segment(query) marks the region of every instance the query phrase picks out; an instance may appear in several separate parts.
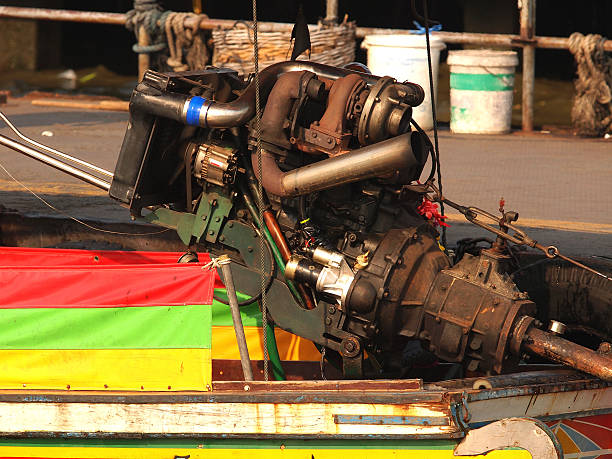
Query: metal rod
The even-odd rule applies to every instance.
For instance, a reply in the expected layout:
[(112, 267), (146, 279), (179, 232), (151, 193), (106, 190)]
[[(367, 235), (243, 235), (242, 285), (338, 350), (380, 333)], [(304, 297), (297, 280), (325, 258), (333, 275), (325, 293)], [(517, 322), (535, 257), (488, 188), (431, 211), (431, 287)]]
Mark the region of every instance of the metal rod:
[[(535, 60), (535, 45), (531, 44), (526, 44), (523, 48), (522, 52), (523, 56), (522, 75), (522, 129), (525, 133), (533, 131), (534, 104)], [(520, 33), (521, 39), (528, 43), (535, 35), (535, 4), (536, 0), (521, 0), (520, 19)]]
[(522, 345), (522, 349), (541, 356), (547, 359), (564, 364), (581, 371), (597, 377), (606, 381), (612, 381), (612, 356), (599, 353), (559, 337), (533, 327), (526, 334)]
[(92, 175), (80, 169), (76, 168), (43, 153), (13, 140), (1, 134), (0, 135), (0, 144), (50, 166), (65, 173), (104, 190), (109, 191), (110, 187), (110, 183)]
[(75, 163), (86, 167), (94, 171), (111, 178), (113, 177), (113, 173), (72, 156), (35, 141), (21, 133), (0, 110), (0, 117), (13, 132), (20, 138), (30, 144), (47, 152), (68, 160)]
[[(496, 46), (521, 47), (531, 44), (537, 48), (556, 49), (569, 49), (569, 39), (565, 37), (535, 37), (526, 41), (516, 34), (494, 34), (439, 31), (432, 34), (448, 43), (467, 44), (476, 44)], [(0, 17), (18, 18), (40, 20), (50, 20), (125, 25), (126, 14), (34, 8), (0, 6)], [(251, 22), (247, 21), (227, 19), (211, 19), (204, 16), (196, 19), (201, 29), (209, 30), (218, 28), (225, 29), (234, 28), (238, 22), (251, 27)], [(410, 30), (364, 27), (356, 27), (356, 37), (361, 38), (369, 34), (409, 34)], [(259, 31), (282, 32), (291, 32), (294, 24), (288, 23), (260, 22), (258, 26)], [(605, 51), (612, 51), (612, 40), (606, 40), (603, 45)], [(317, 28), (315, 24), (308, 27)], [(187, 27), (189, 21), (185, 21)]]
[(253, 376), (250, 358), (239, 308), (238, 301), (234, 284), (230, 264), (230, 259), (227, 255), (223, 255), (217, 259), (220, 268), (222, 280), (225, 286), (230, 306), (234, 329), (238, 345), (241, 363), (245, 381), (253, 381)]

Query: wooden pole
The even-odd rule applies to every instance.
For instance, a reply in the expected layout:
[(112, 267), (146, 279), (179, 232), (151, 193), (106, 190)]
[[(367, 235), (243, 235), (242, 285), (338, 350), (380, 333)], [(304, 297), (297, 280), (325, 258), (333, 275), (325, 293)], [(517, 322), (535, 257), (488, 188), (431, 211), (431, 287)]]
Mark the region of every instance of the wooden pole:
[[(96, 13), (81, 11), (0, 6), (0, 17), (20, 18), (38, 20), (48, 20), (125, 25), (126, 14), (100, 12)], [(512, 34), (469, 33), (440, 31), (432, 34), (448, 43), (508, 46), (517, 48), (525, 46), (524, 40), (520, 35)], [(533, 36), (528, 43), (538, 48), (555, 49), (568, 49), (569, 41), (567, 37), (541, 37)], [(213, 19), (203, 16), (198, 22), (201, 29), (208, 30), (220, 28), (229, 29), (235, 27), (237, 21), (228, 19)], [(356, 37), (361, 38), (369, 34), (409, 34), (410, 30), (366, 27), (356, 27)], [(260, 22), (258, 27), (260, 31), (281, 32), (291, 32), (294, 24), (270, 22)], [(606, 40), (603, 44), (605, 51), (612, 51), (612, 40)], [(251, 27), (251, 21), (239, 21)], [(311, 29), (317, 25), (309, 25)], [(190, 25), (187, 20), (186, 26)]]
[(520, 37), (524, 43), (523, 47), (522, 98), (522, 131), (529, 132), (533, 131), (534, 103), (535, 61), (535, 44), (533, 40), (535, 36), (535, 6), (536, 0), (521, 0), (520, 21)]
[[(138, 53), (138, 80), (141, 81), (143, 77), (146, 70), (150, 68), (150, 53)], [(138, 34), (138, 46), (150, 46), (150, 39), (149, 35), (144, 26), (140, 26)]]
[(327, 0), (326, 3), (326, 14), (325, 21), (328, 23), (336, 23), (338, 19), (338, 0)]

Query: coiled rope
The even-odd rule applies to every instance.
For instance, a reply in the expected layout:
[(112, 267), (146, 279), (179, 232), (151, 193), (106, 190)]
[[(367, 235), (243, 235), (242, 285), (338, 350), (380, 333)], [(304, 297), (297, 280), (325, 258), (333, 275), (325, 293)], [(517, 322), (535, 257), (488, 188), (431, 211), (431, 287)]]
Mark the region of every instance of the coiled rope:
[(134, 52), (141, 54), (153, 54), (168, 50), (168, 58), (164, 55), (157, 64), (157, 68), (165, 64), (174, 71), (199, 70), (205, 67), (209, 59), (209, 53), (206, 47), (203, 31), (199, 27), (199, 21), (207, 16), (191, 13), (164, 11), (159, 0), (134, 0), (134, 8), (126, 13), (126, 28), (134, 33), (138, 41), (142, 27), (150, 37), (151, 44), (146, 46), (134, 44), (132, 48)]
[(569, 50), (573, 54), (577, 64), (577, 78), (574, 83), (576, 92), (571, 113), (572, 123), (578, 135), (591, 136), (602, 136), (607, 133), (612, 133), (612, 59), (604, 50), (605, 39), (601, 35), (593, 34), (585, 36), (577, 32), (569, 36)]

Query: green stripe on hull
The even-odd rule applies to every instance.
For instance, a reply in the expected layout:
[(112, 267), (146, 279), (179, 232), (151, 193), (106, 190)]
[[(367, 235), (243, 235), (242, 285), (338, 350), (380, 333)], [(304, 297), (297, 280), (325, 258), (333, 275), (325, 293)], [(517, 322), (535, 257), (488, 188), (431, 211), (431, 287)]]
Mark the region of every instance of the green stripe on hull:
[(157, 306), (152, 307), (102, 308), (41, 308), (3, 309), (0, 314), (0, 349), (21, 349), (46, 350), (57, 349), (152, 349), (211, 348), (211, 306)]
[[(233, 326), (233, 323), (231, 313), (229, 306), (222, 303), (214, 299), (212, 307), (212, 326)], [(244, 326), (262, 326), (262, 318), (258, 303), (255, 302), (245, 306), (240, 307), (242, 321)], [(215, 289), (214, 295), (227, 300), (227, 297), (225, 289)], [(249, 296), (241, 293), (237, 293), (238, 300), (243, 301), (249, 298)]]
[(489, 91), (512, 91), (513, 89), (514, 74), (473, 74), (451, 73), (450, 76), (450, 88), (458, 90)]
[(356, 450), (379, 449), (451, 450), (456, 446), (457, 442), (450, 440), (316, 440), (267, 440), (245, 439), (173, 439), (145, 440), (111, 439), (107, 440), (93, 439), (89, 440), (45, 439), (28, 439), (18, 440), (0, 439), (0, 446), (59, 447), (148, 448), (187, 448), (210, 449), (272, 449), (277, 450), (282, 446), (286, 449), (352, 449)]

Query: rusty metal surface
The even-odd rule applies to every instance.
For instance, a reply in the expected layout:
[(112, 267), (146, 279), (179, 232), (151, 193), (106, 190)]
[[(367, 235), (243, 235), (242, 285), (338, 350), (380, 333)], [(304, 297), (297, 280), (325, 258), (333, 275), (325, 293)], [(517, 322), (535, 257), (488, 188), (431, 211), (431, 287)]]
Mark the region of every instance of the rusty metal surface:
[(527, 333), (522, 348), (533, 353), (544, 357), (549, 360), (565, 364), (584, 372), (593, 375), (606, 381), (612, 381), (612, 356), (598, 353), (582, 346), (577, 345), (569, 341), (554, 335), (532, 327)]
[[(276, 381), (272, 382), (252, 381), (248, 382), (238, 381), (213, 382), (213, 391), (232, 391), (245, 392), (245, 390), (250, 392), (297, 391), (303, 394), (310, 392), (328, 392), (332, 391), (345, 392), (357, 391), (362, 392), (367, 398), (367, 392), (385, 391), (394, 392), (403, 392), (408, 391), (412, 392), (422, 390), (423, 386), (422, 380), (418, 379), (408, 379), (406, 380), (357, 380), (355, 381), (347, 380), (297, 381)], [(244, 388), (248, 385), (248, 390)]]

